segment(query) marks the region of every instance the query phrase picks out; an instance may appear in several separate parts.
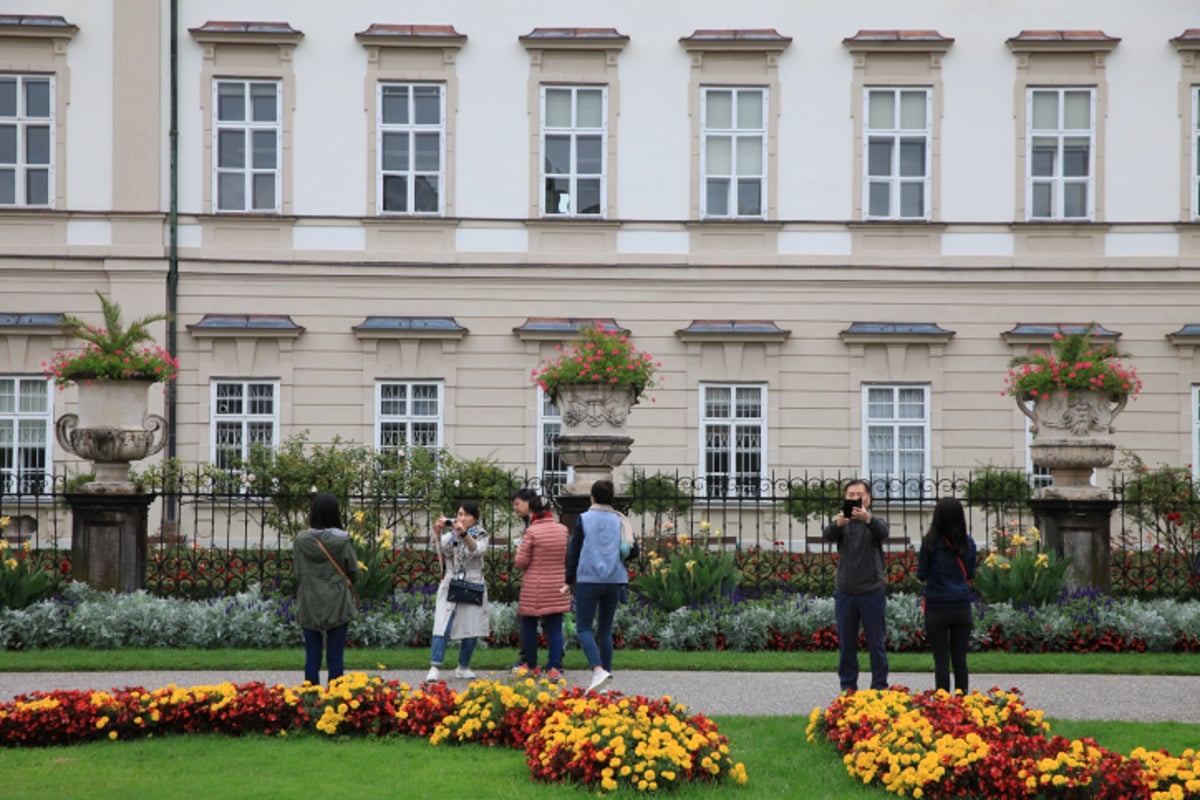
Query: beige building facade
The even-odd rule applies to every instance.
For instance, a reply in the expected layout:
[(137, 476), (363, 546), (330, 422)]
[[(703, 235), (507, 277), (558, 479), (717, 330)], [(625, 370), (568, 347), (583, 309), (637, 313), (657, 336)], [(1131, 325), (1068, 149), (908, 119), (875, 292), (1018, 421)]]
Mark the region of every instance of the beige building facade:
[(131, 317), (171, 310), (175, 320), (154, 328), (182, 362), (176, 392), (153, 401), (173, 419), (173, 453), (188, 462), (218, 462), (305, 431), (314, 443), (343, 438), (383, 448), (442, 447), (555, 481), (563, 477), (553, 449), (558, 417), (530, 381), (530, 372), (581, 325), (604, 319), (662, 362), (661, 382), (630, 416), (635, 445), (625, 467), (698, 476), (712, 495), (752, 496), (772, 475), (867, 474), (911, 498), (923, 479), (992, 465), (1029, 468), (1025, 419), (1002, 389), (1008, 359), (1049, 340), (1055, 326), (1097, 323), (1132, 356), (1146, 389), (1117, 421), (1116, 441), (1151, 462), (1200, 463), (1200, 17), (1184, 3), (1130, 4), (1122, 0), (948, 4), (935, 0), (649, 4), (627, 0), (551, 15), (541, 3), (452, 2), (418, 9), (364, 0), (329, 13), (327, 3), (2, 0), (0, 7), (0, 464), (6, 494), (37, 486), (36, 475), (76, 464), (53, 441), (53, 419), (74, 409), (76, 393), (47, 384), (40, 365), (71, 344), (55, 327), (61, 313), (99, 319), (96, 289), (119, 301)]

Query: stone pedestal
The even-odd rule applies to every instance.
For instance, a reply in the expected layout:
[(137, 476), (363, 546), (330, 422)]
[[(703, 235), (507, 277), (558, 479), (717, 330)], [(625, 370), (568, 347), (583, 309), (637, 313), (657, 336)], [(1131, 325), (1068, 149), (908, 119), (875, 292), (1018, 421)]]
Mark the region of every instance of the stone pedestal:
[(1076, 499), (1049, 498), (1041, 497), (1029, 501), (1045, 544), (1061, 557), (1070, 557), (1072, 561), (1067, 573), (1067, 588), (1090, 588), (1107, 593), (1111, 587), (1111, 514), (1118, 504), (1110, 498)]
[(156, 495), (141, 493), (106, 493), (85, 492), (68, 494), (65, 498), (73, 515), (71, 555), (73, 580), (84, 581), (95, 589), (131, 592), (145, 587), (148, 519), (148, 508)]

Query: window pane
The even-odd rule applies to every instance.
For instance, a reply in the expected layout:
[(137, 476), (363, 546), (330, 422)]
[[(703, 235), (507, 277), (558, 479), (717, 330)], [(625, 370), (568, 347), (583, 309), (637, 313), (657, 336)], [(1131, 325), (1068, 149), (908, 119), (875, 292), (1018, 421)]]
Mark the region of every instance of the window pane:
[(382, 91), (382, 119), (385, 124), (407, 124), (409, 107), (409, 86), (383, 86)]
[(732, 91), (709, 90), (706, 94), (706, 127), (712, 129), (732, 129)]
[(603, 127), (602, 111), (603, 99), (601, 90), (578, 90), (577, 95), (577, 113), (576, 126), (583, 128), (598, 128)]
[(545, 89), (545, 96), (546, 111), (545, 116), (545, 127), (571, 127), (572, 116), (571, 111), (571, 91), (563, 89)]
[(220, 130), (218, 134), (218, 166), (222, 168), (245, 168), (245, 133), (240, 130)]
[(900, 175), (904, 177), (922, 177), (926, 175), (925, 158), (926, 147), (924, 139), (907, 139), (900, 142)]
[(568, 174), (570, 170), (570, 136), (545, 136), (545, 173), (550, 174)]
[(902, 419), (922, 419), (924, 415), (924, 391), (920, 389), (900, 389), (898, 393), (899, 412), (898, 416)]
[(706, 141), (706, 173), (716, 175), (728, 175), (732, 172), (731, 149), (731, 137), (719, 136), (707, 136)]
[(407, 414), (407, 386), (402, 384), (386, 384), (381, 386), (381, 396), (380, 407), (381, 413), (390, 416), (403, 415)]
[(895, 127), (895, 99), (894, 92), (890, 90), (882, 90), (869, 92), (868, 109), (868, 129), (887, 130)]
[(253, 178), (254, 210), (273, 210), (275, 206), (275, 174), (255, 174)]
[(249, 384), (249, 414), (272, 414), (274, 407), (274, 387), (270, 384)]
[(21, 382), (20, 391), (19, 410), (24, 413), (44, 413), (49, 410), (48, 397), (48, 383), (40, 380), (25, 380)]
[(258, 169), (273, 169), (277, 166), (276, 149), (277, 136), (274, 130), (267, 131), (253, 131), (253, 168)]
[(894, 396), (891, 388), (869, 388), (868, 393), (868, 419), (891, 419), (893, 415), (893, 404)]
[(13, 413), (16, 407), (16, 381), (11, 378), (0, 379), (0, 413)]
[(926, 128), (926, 92), (905, 91), (901, 92), (900, 123), (900, 128), (910, 130), (915, 129), (922, 130)]
[(1032, 99), (1032, 117), (1031, 124), (1033, 129), (1040, 130), (1058, 130), (1058, 93), (1051, 91), (1034, 91)]
[(250, 90), (254, 121), (263, 122), (277, 121), (276, 89), (276, 84), (270, 84), (256, 83), (251, 85)]
[(410, 134), (406, 132), (385, 132), (382, 137), (382, 168), (386, 171), (405, 171), (409, 169), (409, 156), (408, 147)]
[(17, 113), (17, 82), (15, 78), (10, 78), (0, 77), (0, 117), (16, 117)]
[(868, 175), (882, 177), (892, 175), (892, 159), (893, 139), (887, 139), (870, 139), (868, 146)]
[(434, 448), (440, 445), (437, 440), (437, 427), (436, 423), (431, 423), (415, 422), (412, 426), (412, 442), (415, 446), (429, 448)]
[(762, 152), (763, 146), (761, 137), (740, 137), (737, 141), (737, 174), (741, 176), (761, 176), (763, 172)]
[(705, 418), (728, 418), (731, 414), (731, 390), (726, 387), (713, 387), (705, 389)]
[(43, 169), (31, 169), (26, 172), (26, 202), (31, 205), (49, 205), (48, 186), (48, 171)]
[(242, 173), (233, 174), (225, 173), (218, 176), (218, 208), (224, 210), (244, 210), (246, 206), (245, 201), (245, 179)]
[(1064, 140), (1063, 155), (1063, 177), (1086, 177), (1089, 173), (1089, 150), (1090, 140), (1086, 137), (1069, 137)]
[(761, 197), (761, 181), (756, 179), (740, 179), (738, 183), (738, 216), (757, 216), (762, 214)]
[(600, 181), (595, 179), (579, 179), (577, 183), (578, 200), (577, 205), (577, 213), (584, 214), (597, 214), (601, 213), (600, 202)]
[(25, 83), (26, 103), (25, 113), (27, 117), (36, 118), (50, 118), (50, 88), (49, 81), (44, 79), (26, 79)]
[(416, 176), (413, 181), (414, 187), (414, 211), (425, 213), (435, 213), (439, 211), (439, 200), (438, 181), (435, 176)]
[(547, 178), (546, 183), (546, 200), (545, 213), (552, 214), (570, 214), (569, 180), (564, 178)]
[(738, 93), (737, 101), (738, 109), (738, 129), (761, 129), (763, 125), (763, 93), (755, 91), (743, 91)]
[(0, 169), (0, 204), (15, 204), (15, 190), (16, 182), (15, 170), (11, 169)]
[(1032, 145), (1030, 169), (1031, 175), (1042, 177), (1053, 177), (1056, 171), (1055, 166), (1055, 161), (1057, 157), (1057, 140), (1053, 138), (1033, 138)]
[(907, 182), (900, 185), (900, 216), (907, 217), (924, 217), (923, 199), (924, 195), (924, 183)]
[(400, 423), (388, 422), (383, 422), (380, 426), (380, 443), (382, 448), (392, 448), (403, 447), (406, 443), (406, 425)]
[(228, 83), (219, 83), (218, 88), (218, 121), (245, 121), (244, 92), (242, 84)]
[(438, 412), (438, 386), (433, 384), (417, 384), (412, 387), (413, 405), (413, 414), (420, 416), (436, 416)]
[(1087, 184), (1080, 182), (1069, 182), (1063, 186), (1065, 208), (1064, 215), (1068, 217), (1084, 217), (1088, 216), (1087, 197)]
[(1053, 188), (1052, 184), (1045, 182), (1037, 182), (1032, 187), (1032, 216), (1039, 218), (1050, 218), (1053, 214)]
[(602, 173), (602, 141), (600, 136), (580, 136), (577, 140), (577, 149), (576, 172), (582, 175), (597, 175)]
[(26, 164), (50, 164), (50, 130), (48, 126), (37, 125), (26, 127)]
[(1064, 118), (1063, 127), (1067, 129), (1090, 129), (1091, 125), (1090, 117), (1091, 93), (1087, 91), (1069, 91), (1064, 93)]
[(890, 216), (890, 184), (883, 182), (872, 182), (869, 186), (869, 199), (868, 214), (872, 216)]
[(708, 179), (706, 185), (706, 213), (712, 215), (727, 216), (729, 212), (728, 207), (729, 179)]
[(738, 387), (736, 391), (736, 416), (743, 419), (750, 418), (757, 418), (762, 416), (762, 407), (761, 403), (762, 393), (757, 387)]
[(407, 177), (403, 175), (385, 175), (383, 179), (383, 207), (385, 211), (394, 212), (407, 212)]
[(5, 164), (16, 164), (18, 160), (17, 129), (17, 125), (0, 125), (0, 163)]
[(415, 154), (415, 162), (414, 169), (424, 171), (436, 171), (440, 169), (440, 133), (419, 133), (414, 136)]
[(441, 123), (441, 88), (436, 86), (420, 86), (413, 89), (415, 123), (425, 125), (436, 125)]

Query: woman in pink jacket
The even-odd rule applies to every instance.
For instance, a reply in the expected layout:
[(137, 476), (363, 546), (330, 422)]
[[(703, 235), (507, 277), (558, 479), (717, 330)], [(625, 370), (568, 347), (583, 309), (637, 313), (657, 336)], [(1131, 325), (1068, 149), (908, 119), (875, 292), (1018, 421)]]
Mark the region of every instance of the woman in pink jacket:
[(515, 566), (524, 571), (518, 605), (524, 651), (522, 655), (522, 666), (529, 671), (537, 669), (538, 647), (538, 626), (540, 621), (545, 632), (549, 651), (546, 670), (561, 671), (563, 651), (563, 616), (570, 608), (570, 594), (563, 591), (565, 584), (565, 564), (569, 534), (565, 526), (555, 521), (543, 497), (535, 496), (529, 503), (531, 522), (524, 535), (515, 559)]

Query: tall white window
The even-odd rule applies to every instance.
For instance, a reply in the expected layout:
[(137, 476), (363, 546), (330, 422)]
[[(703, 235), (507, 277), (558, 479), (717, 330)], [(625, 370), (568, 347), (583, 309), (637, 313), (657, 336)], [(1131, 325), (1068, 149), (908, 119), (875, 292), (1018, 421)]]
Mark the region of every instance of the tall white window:
[(923, 88), (872, 88), (866, 90), (864, 116), (866, 123), (864, 142), (866, 217), (870, 219), (927, 219), (929, 215), (931, 130), (930, 125), (931, 91)]
[(547, 216), (603, 216), (606, 207), (607, 133), (607, 87), (542, 86), (542, 177), (544, 189), (543, 214)]
[(1200, 218), (1200, 86), (1192, 87), (1192, 130), (1191, 134), (1192, 164), (1191, 186), (1192, 214), (1194, 218)]
[(440, 382), (381, 381), (376, 384), (376, 449), (381, 451), (388, 450), (404, 450), (414, 447), (435, 450), (443, 446), (443, 401), (442, 386)]
[(1027, 105), (1027, 186), (1026, 204), (1029, 218), (1057, 220), (1091, 219), (1094, 206), (1094, 149), (1095, 135), (1094, 90), (1089, 88), (1042, 88), (1028, 90)]
[(0, 494), (39, 494), (49, 490), (51, 482), (52, 430), (52, 402), (49, 382), (43, 377), (26, 377), (0, 376)]
[(539, 405), (538, 424), (538, 467), (537, 474), (543, 496), (554, 496), (560, 494), (564, 486), (571, 478), (571, 469), (561, 460), (555, 438), (562, 433), (562, 424), (560, 412), (545, 392), (538, 388)]
[(213, 105), (216, 117), (213, 127), (213, 150), (215, 154), (214, 189), (217, 212), (279, 212), (281, 191), (281, 89), (278, 81), (236, 80), (222, 80), (214, 81)]
[(444, 87), (440, 84), (409, 84), (381, 83), (378, 87), (378, 134), (377, 150), (379, 157), (377, 196), (381, 198), (380, 209), (382, 213), (419, 214), (439, 214), (443, 212), (445, 146), (444, 113)]
[(767, 90), (760, 88), (704, 88), (703, 93), (701, 131), (702, 196), (701, 216), (711, 218), (763, 218), (766, 192), (767, 134), (766, 124)]
[(259, 381), (217, 380), (212, 383), (212, 463), (219, 468), (228, 470), (236, 467), (239, 461), (247, 458), (255, 446), (273, 447), (278, 443), (279, 411), (278, 399), (279, 387), (277, 382)]
[(766, 414), (766, 385), (706, 384), (701, 386), (701, 417), (700, 424), (702, 463), (701, 473), (708, 495), (712, 497), (727, 496), (743, 498), (756, 498), (760, 496), (766, 474), (767, 423)]
[(924, 495), (924, 479), (930, 472), (929, 430), (930, 432), (929, 386), (891, 385), (864, 385), (862, 391), (864, 472), (872, 484), (872, 494), (878, 497), (918, 498)]
[(0, 207), (51, 207), (54, 141), (53, 131), (54, 85), (52, 77), (43, 75), (11, 75), (0, 75)]

